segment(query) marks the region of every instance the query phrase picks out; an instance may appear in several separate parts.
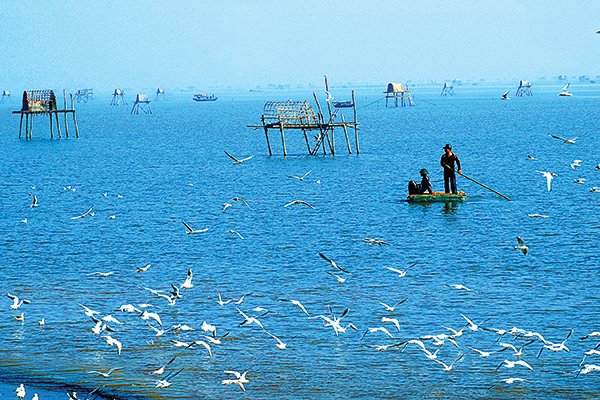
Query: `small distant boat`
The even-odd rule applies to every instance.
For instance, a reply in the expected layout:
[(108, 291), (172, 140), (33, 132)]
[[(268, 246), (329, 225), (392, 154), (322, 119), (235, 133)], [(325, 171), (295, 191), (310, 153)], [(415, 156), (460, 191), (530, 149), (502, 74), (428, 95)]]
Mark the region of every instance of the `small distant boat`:
[(466, 200), (467, 196), (465, 192), (460, 191), (457, 194), (441, 192), (437, 192), (420, 194), (409, 194), (407, 198), (407, 202), (418, 203), (441, 202), (453, 202), (462, 201)]
[(570, 83), (567, 83), (561, 90), (561, 92), (557, 95), (560, 96), (566, 97), (570, 97), (573, 95), (567, 91), (570, 85)]
[(346, 100), (348, 101), (334, 101), (333, 104), (335, 108), (350, 108), (354, 106), (354, 103), (350, 100)]
[(200, 102), (209, 101), (215, 101), (219, 98), (212, 94), (208, 95), (208, 94), (201, 93), (193, 95), (193, 100), (196, 101)]

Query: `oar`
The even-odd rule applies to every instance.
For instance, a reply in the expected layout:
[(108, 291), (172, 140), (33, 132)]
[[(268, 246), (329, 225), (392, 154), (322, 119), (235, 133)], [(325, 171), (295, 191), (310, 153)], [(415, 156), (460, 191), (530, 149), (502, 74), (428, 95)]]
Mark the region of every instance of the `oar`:
[(443, 165), (450, 170), (457, 172), (458, 174), (471, 181), (494, 193), (507, 200), (510, 201), (510, 198), (491, 188), (460, 172), (455, 170), (446, 164)]

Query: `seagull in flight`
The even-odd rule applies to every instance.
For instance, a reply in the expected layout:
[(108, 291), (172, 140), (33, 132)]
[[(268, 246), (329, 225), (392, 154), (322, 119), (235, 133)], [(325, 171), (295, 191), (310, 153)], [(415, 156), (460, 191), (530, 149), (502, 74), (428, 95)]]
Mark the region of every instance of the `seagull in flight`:
[(528, 214), (529, 217), (534, 218), (547, 218), (550, 216), (537, 213), (533, 213), (535, 214)]
[(391, 244), (380, 239), (376, 238), (364, 238), (362, 241), (369, 244), (373, 245), (377, 245), (381, 246), (384, 245), (388, 246), (392, 246)]
[(187, 277), (183, 284), (181, 286), (184, 290), (191, 289), (194, 285), (192, 284), (193, 274), (191, 267), (187, 272)]
[(574, 171), (577, 167), (581, 167), (582, 160), (578, 159), (575, 159), (570, 165), (570, 166)]
[(471, 289), (461, 284), (445, 284), (445, 286), (453, 288), (459, 291), (472, 291)]
[(536, 161), (539, 159), (533, 156), (529, 155), (527, 156), (527, 160), (532, 161)]
[(24, 304), (30, 304), (30, 300), (27, 300), (21, 299), (18, 297), (9, 293), (7, 293), (7, 297), (13, 301), (13, 304), (9, 307), (13, 310), (15, 310), (22, 306)]
[(136, 267), (136, 272), (140, 273), (142, 272), (146, 272), (152, 265), (151, 263), (147, 263), (144, 267)]
[(252, 155), (248, 157), (241, 159), (239, 159), (232, 155), (226, 151), (225, 152), (225, 153), (228, 157), (232, 159), (234, 164), (241, 164), (249, 160), (254, 157)]
[(32, 205), (31, 203), (30, 208), (35, 208), (39, 206), (37, 197), (35, 194), (33, 197)]
[(538, 358), (540, 357), (544, 349), (554, 352), (558, 352), (563, 351), (569, 352), (569, 350), (565, 345), (565, 343), (573, 333), (573, 329), (572, 328), (564, 340), (560, 343), (545, 342), (543, 346), (540, 350), (537, 357)]
[(237, 235), (239, 238), (243, 240), (244, 238), (238, 231), (231, 229), (230, 229), (226, 232), (231, 233)]
[(246, 390), (244, 386), (244, 384), (249, 382), (247, 378), (246, 377), (247, 371), (241, 374), (239, 373), (240, 372), (227, 370), (223, 372), (227, 374), (232, 374), (236, 376), (237, 379), (228, 379), (222, 380), (222, 384), (225, 385), (235, 384), (240, 387), (241, 390), (245, 392)]
[(361, 339), (368, 333), (374, 333), (379, 331), (387, 335), (389, 338), (394, 339), (393, 335), (391, 334), (387, 328), (383, 327), (377, 327), (371, 328), (370, 326), (364, 333)]
[(182, 220), (183, 225), (187, 228), (186, 234), (195, 234), (207, 232), (210, 229), (206, 228), (198, 230), (194, 230), (190, 225), (185, 222), (185, 220)]
[(326, 98), (326, 102), (331, 102), (334, 98), (331, 94), (330, 92), (326, 91), (325, 92), (327, 97)]
[(458, 357), (458, 358), (453, 361), (450, 365), (445, 364), (445, 363), (439, 360), (435, 359), (433, 361), (443, 366), (444, 370), (444, 371), (448, 372), (452, 371), (453, 368), (455, 364), (459, 362), (464, 356), (464, 353), (461, 353)]
[(251, 208), (248, 203), (244, 198), (240, 197), (234, 197), (230, 199), (232, 200), (231, 201), (237, 202), (241, 202), (247, 206), (249, 208)]
[(552, 138), (557, 139), (563, 141), (564, 144), (575, 144), (578, 137), (570, 138), (571, 139), (561, 137), (556, 135), (549, 134), (548, 136)]
[(115, 272), (111, 271), (109, 272), (93, 272), (86, 275), (89, 276), (99, 276), (103, 278), (106, 278), (112, 275), (118, 274), (118, 272)]
[(288, 207), (294, 205), (304, 205), (312, 209), (315, 209), (315, 207), (309, 203), (305, 201), (301, 200), (294, 200), (284, 205), (284, 207)]
[(515, 383), (530, 383), (531, 381), (521, 378), (512, 377), (508, 378), (502, 379), (492, 386), (491, 385), (490, 389), (496, 386), (501, 383), (505, 383), (506, 384), (511, 385)]
[(391, 306), (385, 303), (381, 302), (378, 303), (385, 307), (387, 312), (394, 312), (394, 311), (397, 306), (402, 304), (408, 300), (408, 298), (403, 299)]
[[(82, 214), (78, 216), (72, 217), (69, 219), (73, 220), (80, 219), (85, 217), (91, 213), (93, 209), (93, 205), (92, 207), (90, 207)], [(93, 215), (92, 213), (91, 215)]]
[(172, 357), (167, 363), (156, 370), (151, 372), (151, 374), (158, 376), (158, 375), (162, 375), (165, 371), (165, 370), (169, 365), (175, 361), (176, 357)]
[(549, 172), (537, 170), (535, 171), (538, 172), (544, 176), (546, 178), (547, 182), (547, 187), (549, 193), (552, 190), (551, 185), (552, 179), (557, 176), (557, 174), (550, 172)]
[(525, 244), (523, 240), (520, 236), (517, 236), (518, 246), (516, 246), (515, 245), (514, 250), (519, 250), (525, 255), (529, 254), (528, 253), (529, 248)]
[(384, 317), (381, 318), (381, 321), (385, 323), (393, 323), (399, 332), (400, 330), (400, 326), (399, 321), (395, 318), (389, 318), (384, 316)]
[(332, 267), (346, 273), (350, 274), (350, 272), (338, 266), (332, 258), (329, 258), (322, 253), (319, 253), (319, 256), (328, 262), (329, 262)]
[(122, 342), (118, 341), (118, 340), (113, 338), (109, 335), (106, 335), (101, 337), (105, 338), (107, 345), (112, 346), (116, 346), (118, 355), (120, 356), (122, 348)]
[(336, 278), (336, 279), (339, 284), (343, 284), (346, 280), (348, 278), (344, 278), (338, 275), (333, 273), (334, 272), (327, 271), (327, 275), (328, 274)]
[(510, 90), (506, 90), (508, 91), (505, 91), (502, 95), (501, 99), (504, 100), (510, 100), (510, 97), (509, 99), (508, 95), (510, 92)]
[(496, 371), (503, 366), (507, 368), (513, 368), (518, 365), (526, 368), (529, 370), (533, 370), (533, 367), (529, 364), (523, 360), (512, 361), (505, 359), (496, 369)]
[(278, 300), (284, 302), (289, 302), (293, 305), (298, 307), (308, 316), (310, 316), (303, 304), (298, 300), (288, 299), (282, 299), (284, 298)]
[(113, 372), (115, 372), (120, 370), (123, 368), (112, 368), (106, 372), (96, 371), (88, 371), (87, 374), (94, 374), (99, 375), (105, 378), (109, 378)]
[(312, 172), (310, 171), (309, 171), (304, 174), (305, 175), (300, 176), (292, 175), (288, 176), (288, 178), (296, 179), (300, 181), (304, 181), (304, 179)]

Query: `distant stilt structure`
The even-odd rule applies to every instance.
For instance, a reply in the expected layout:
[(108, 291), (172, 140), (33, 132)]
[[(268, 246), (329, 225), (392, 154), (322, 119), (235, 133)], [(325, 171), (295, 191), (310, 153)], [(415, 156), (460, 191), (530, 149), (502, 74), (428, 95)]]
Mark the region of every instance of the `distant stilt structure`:
[(75, 93), (74, 98), (77, 103), (86, 103), (89, 101), (93, 100), (93, 89), (80, 89)]
[[(325, 91), (327, 95), (327, 104), (328, 118), (324, 117), (317, 95), (313, 91), (313, 95), (317, 108), (317, 113), (307, 101), (270, 101), (265, 103), (261, 120), (261, 125), (248, 125), (248, 127), (264, 130), (269, 155), (273, 155), (269, 134), (269, 130), (279, 131), (282, 143), (283, 155), (287, 157), (287, 147), (285, 135), (285, 130), (299, 131), (303, 134), (309, 155), (316, 155), (321, 148), (325, 156), (328, 148), (332, 155), (335, 155), (335, 129), (339, 127), (343, 130), (348, 150), (348, 154), (352, 154), (350, 139), (348, 135), (348, 128), (354, 128), (356, 154), (360, 153), (358, 137), (358, 126), (354, 91), (352, 91), (352, 121), (347, 122), (342, 114), (341, 121), (336, 123), (335, 119), (342, 110), (338, 109), (332, 113), (330, 102), (333, 98), (329, 93), (329, 88), (326, 75), (325, 77)], [(315, 131), (316, 135), (308, 135), (310, 131)]]
[(161, 88), (157, 88), (155, 97), (155, 101), (164, 100), (166, 99), (164, 95), (165, 95), (165, 90)]
[(415, 106), (409, 89), (409, 87), (400, 82), (390, 82), (387, 86), (386, 92), (384, 92), (386, 100), (386, 106), (387, 108), (389, 99), (394, 99), (395, 108), (399, 106), (399, 98), (401, 107), (410, 106)]
[(530, 82), (526, 80), (519, 80), (519, 85), (515, 94), (515, 96), (519, 96), (520, 97), (524, 95), (528, 96), (532, 96), (531, 86), (532, 86)]
[(135, 102), (132, 107), (131, 114), (139, 114), (140, 110), (144, 112), (146, 114), (152, 114), (152, 112), (150, 106), (150, 101), (146, 95), (142, 94), (138, 94), (137, 93)]
[(444, 82), (444, 85), (442, 89), (441, 96), (446, 96), (450, 95), (451, 96), (455, 95), (453, 87), (453, 84), (450, 82)]
[(121, 88), (116, 88), (113, 93), (113, 96), (110, 105), (127, 105), (126, 98), (125, 100), (124, 94), (125, 94), (124, 90), (120, 89)]
[(21, 138), (23, 129), (23, 117), (25, 117), (25, 139), (31, 139), (33, 130), (33, 120), (34, 116), (49, 116), (50, 138), (54, 138), (53, 129), (53, 122), (55, 122), (59, 139), (62, 135), (60, 124), (59, 113), (64, 115), (65, 130), (66, 138), (68, 138), (68, 127), (67, 114), (71, 114), (73, 118), (73, 122), (75, 127), (76, 137), (79, 138), (79, 132), (72, 94), (70, 95), (71, 103), (71, 108), (67, 110), (66, 103), (66, 93), (63, 89), (63, 109), (58, 109), (56, 96), (52, 90), (32, 90), (23, 92), (22, 105), (21, 110), (11, 112), (14, 114), (20, 114), (19, 138)]
[(2, 104), (6, 102), (7, 101), (11, 101), (11, 96), (9, 91), (5, 90), (2, 92), (2, 96), (0, 100), (0, 104)]

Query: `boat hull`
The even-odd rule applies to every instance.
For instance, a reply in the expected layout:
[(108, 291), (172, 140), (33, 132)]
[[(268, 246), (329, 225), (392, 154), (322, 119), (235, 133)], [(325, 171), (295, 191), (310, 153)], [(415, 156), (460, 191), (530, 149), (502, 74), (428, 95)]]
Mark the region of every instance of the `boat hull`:
[(456, 194), (441, 192), (433, 192), (433, 194), (426, 193), (424, 194), (409, 194), (406, 200), (412, 203), (419, 203), (442, 202), (458, 202), (466, 200), (467, 196), (465, 192), (460, 192)]

